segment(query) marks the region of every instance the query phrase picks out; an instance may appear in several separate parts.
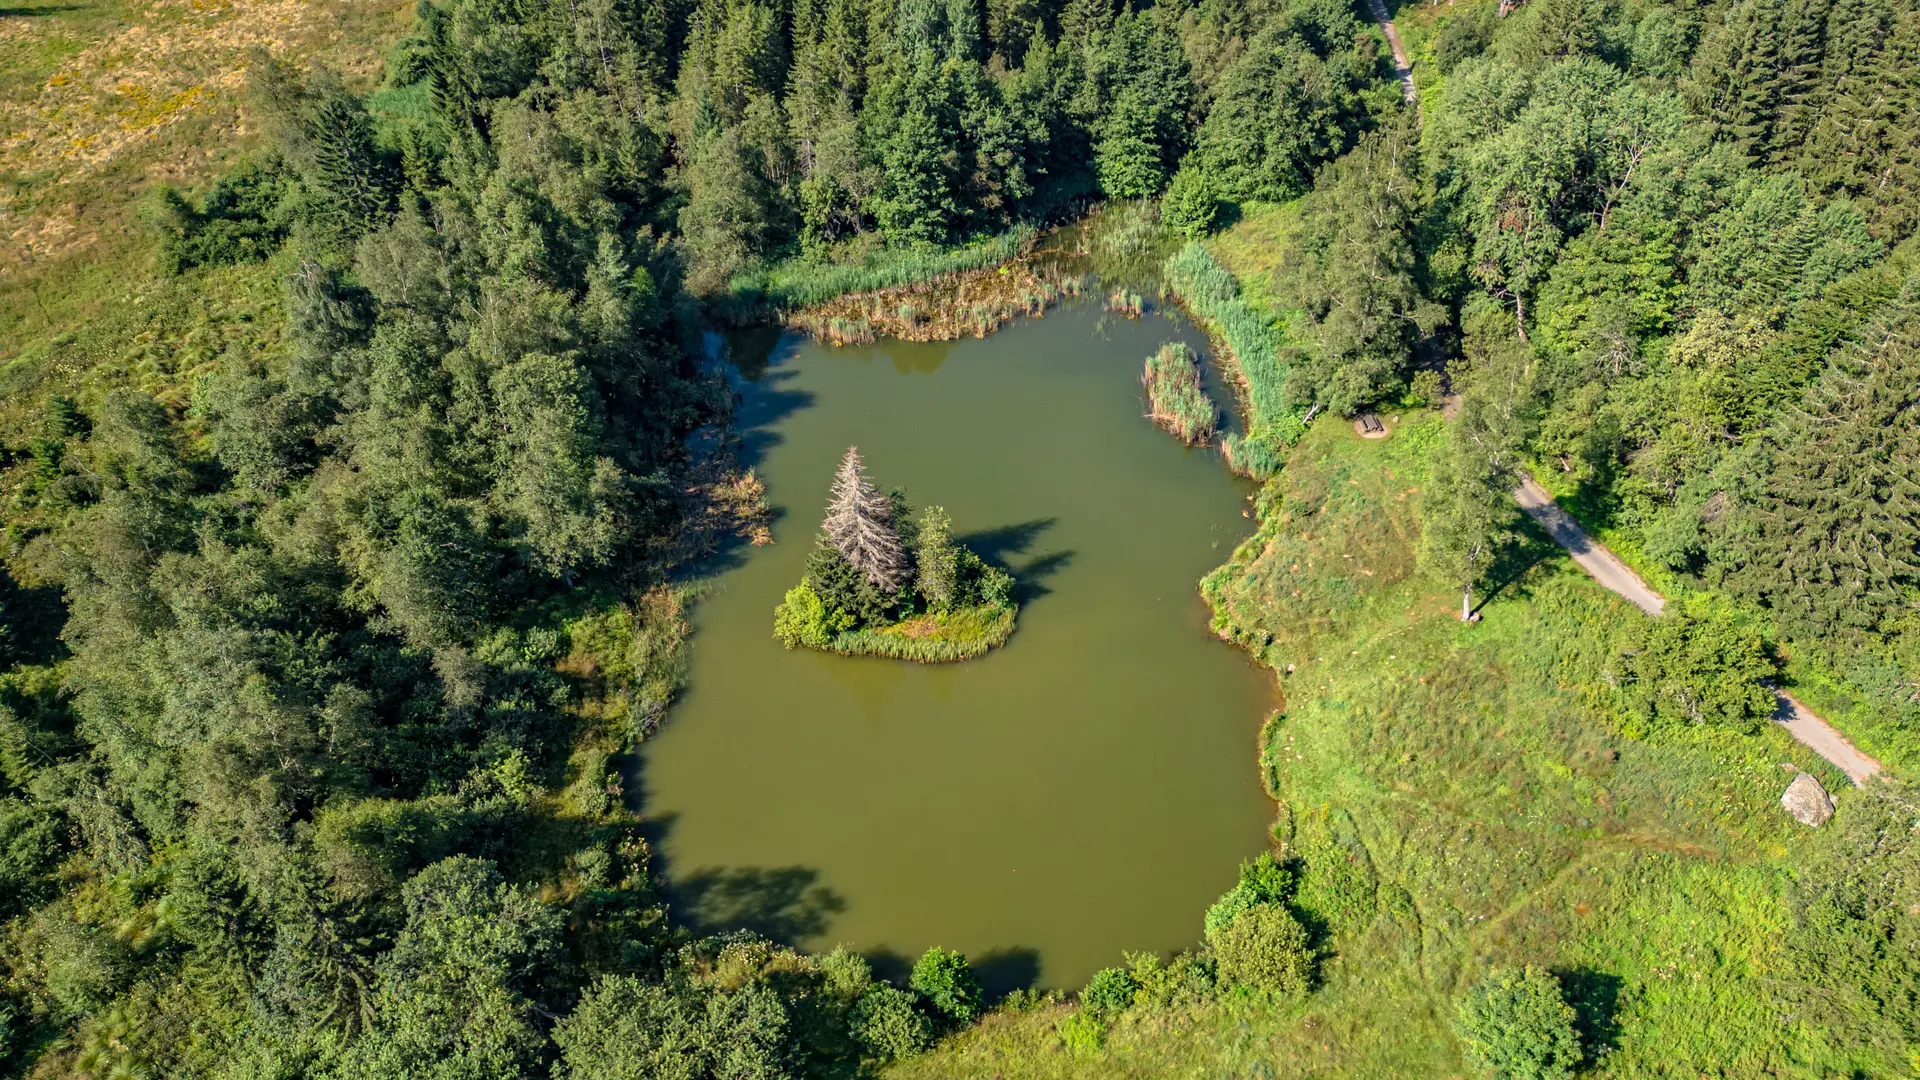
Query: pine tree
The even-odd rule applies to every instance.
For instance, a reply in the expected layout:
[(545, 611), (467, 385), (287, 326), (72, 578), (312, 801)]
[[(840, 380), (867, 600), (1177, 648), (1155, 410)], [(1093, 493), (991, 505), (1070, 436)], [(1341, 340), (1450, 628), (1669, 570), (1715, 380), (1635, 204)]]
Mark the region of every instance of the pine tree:
[(904, 245), (933, 246), (945, 243), (965, 211), (958, 198), (960, 156), (965, 142), (954, 103), (951, 74), (929, 59), (915, 65), (911, 74), (891, 80), (867, 99), (865, 114), (874, 135), (881, 178), (870, 208), (889, 241)]
[(876, 489), (866, 476), (863, 461), (856, 447), (850, 447), (837, 471), (832, 485), (828, 513), (822, 526), (833, 546), (878, 589), (889, 593), (899, 587), (906, 570), (906, 556), (894, 525), (891, 501)]
[(1150, 198), (1160, 193), (1168, 178), (1167, 153), (1159, 143), (1161, 109), (1158, 102), (1139, 89), (1128, 88), (1113, 105), (1103, 125), (1103, 134), (1095, 149), (1096, 168), (1103, 192), (1114, 198)]

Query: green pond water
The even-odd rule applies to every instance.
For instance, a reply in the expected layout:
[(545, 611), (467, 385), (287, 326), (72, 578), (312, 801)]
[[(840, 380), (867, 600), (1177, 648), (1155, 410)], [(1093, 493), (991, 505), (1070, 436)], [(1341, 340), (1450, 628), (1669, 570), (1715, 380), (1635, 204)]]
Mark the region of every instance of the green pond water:
[[(1209, 633), (1196, 582), (1250, 532), (1246, 484), (1227, 474), (1212, 451), (1187, 449), (1143, 419), (1139, 373), (1145, 356), (1169, 339), (1205, 346), (1189, 328), (1158, 316), (1129, 322), (1084, 303), (1011, 325), (985, 340), (830, 349), (789, 334), (734, 338), (730, 365), (743, 394), (736, 427), (776, 509), (775, 545), (733, 551), (694, 610), (689, 689), (642, 752), (637, 783), (680, 917), (704, 929), (750, 928), (810, 949), (846, 943), (887, 963), (939, 945), (967, 952), (995, 991), (1022, 985), (1073, 988), (1128, 949), (1170, 952), (1198, 941), (1204, 906), (1234, 882), (1238, 862), (1262, 850), (1271, 808), (1258, 787), (1254, 740), (1274, 697), (1271, 679)], [(771, 635), (772, 609), (801, 574), (835, 465), (849, 444), (859, 446), (878, 485), (903, 487), (915, 505), (943, 504), (961, 541), (1014, 570), (1026, 598), (1010, 644), (973, 663), (932, 665), (784, 650)]]

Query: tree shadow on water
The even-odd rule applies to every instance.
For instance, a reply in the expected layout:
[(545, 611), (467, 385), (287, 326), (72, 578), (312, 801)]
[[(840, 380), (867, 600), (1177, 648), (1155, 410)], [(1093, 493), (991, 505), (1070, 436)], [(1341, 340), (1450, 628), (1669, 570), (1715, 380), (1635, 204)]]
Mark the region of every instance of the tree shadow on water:
[(1058, 518), (1044, 518), (970, 533), (954, 538), (987, 563), (1002, 567), (1012, 574), (1018, 585), (1020, 602), (1025, 603), (1051, 592), (1042, 582), (1069, 564), (1076, 553), (1069, 550), (1046, 553), (1021, 561), (1014, 557), (1026, 555), (1044, 533), (1057, 523)]
[(1038, 950), (1017, 946), (990, 951), (972, 960), (972, 966), (981, 985), (985, 999), (990, 1004), (1000, 1002), (1013, 993), (1034, 988), (1038, 981), (1040, 969), (1040, 958)]
[[(1039, 979), (1040, 955), (1036, 949), (1015, 946), (991, 950), (972, 958), (969, 962), (982, 989), (984, 999), (989, 1006), (1000, 1003), (1014, 992), (1036, 988)], [(888, 947), (863, 952), (875, 977), (903, 987), (908, 985), (917, 956), (906, 956)]]
[(819, 883), (819, 872), (805, 866), (776, 867), (702, 868), (672, 883), (668, 890), (669, 905), (682, 924), (700, 935), (745, 929), (782, 944), (799, 947), (827, 932), (832, 916), (847, 910), (845, 899)]
[(816, 396), (812, 391), (793, 389), (786, 385), (799, 376), (796, 370), (788, 369), (768, 372), (741, 390), (734, 411), (732, 426), (737, 441), (736, 457), (740, 465), (751, 468), (761, 465), (771, 449), (779, 444), (783, 438), (773, 429), (780, 421), (814, 404)]
[(646, 762), (643, 754), (627, 754), (623, 770), (626, 807), (640, 817), (640, 832), (651, 850), (654, 870), (666, 881), (665, 899), (675, 921), (701, 936), (733, 930), (749, 930), (781, 944), (799, 947), (827, 932), (831, 917), (847, 909), (845, 899), (819, 883), (820, 871), (806, 867), (701, 867), (683, 875), (676, 873), (669, 859), (669, 836), (678, 822), (679, 814), (673, 811), (647, 813)]

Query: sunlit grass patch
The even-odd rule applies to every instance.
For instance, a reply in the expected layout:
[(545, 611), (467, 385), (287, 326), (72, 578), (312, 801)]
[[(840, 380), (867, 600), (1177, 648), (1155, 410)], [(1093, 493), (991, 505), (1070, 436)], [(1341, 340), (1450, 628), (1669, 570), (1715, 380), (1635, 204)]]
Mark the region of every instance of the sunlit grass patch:
[(833, 639), (828, 650), (856, 656), (874, 656), (923, 662), (956, 662), (976, 658), (1007, 642), (1015, 631), (1015, 610), (989, 603), (945, 612), (927, 612), (888, 626), (842, 632)]

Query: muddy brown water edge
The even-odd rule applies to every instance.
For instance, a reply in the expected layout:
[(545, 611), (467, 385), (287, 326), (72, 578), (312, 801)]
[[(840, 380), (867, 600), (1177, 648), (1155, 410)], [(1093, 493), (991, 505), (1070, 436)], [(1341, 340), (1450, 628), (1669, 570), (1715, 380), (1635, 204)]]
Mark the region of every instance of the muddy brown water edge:
[[(750, 929), (811, 950), (845, 943), (895, 968), (933, 944), (967, 952), (995, 992), (1022, 986), (1075, 988), (1126, 950), (1171, 952), (1197, 942), (1205, 905), (1233, 883), (1238, 863), (1263, 849), (1271, 812), (1248, 744), (1278, 699), (1271, 677), (1211, 634), (1196, 582), (1251, 532), (1247, 483), (1228, 474), (1212, 450), (1187, 448), (1143, 419), (1139, 375), (1145, 356), (1172, 339), (1205, 352), (1205, 339), (1184, 322), (1155, 315), (1128, 321), (1081, 300), (981, 339), (829, 348), (792, 333), (745, 331), (728, 338), (729, 371), (741, 393), (736, 428), (775, 509), (772, 546), (735, 548), (713, 569), (711, 590), (694, 606), (689, 688), (636, 761), (636, 801), (651, 830), (677, 916), (699, 930)], [(802, 572), (834, 465), (849, 444), (859, 445), (877, 482), (947, 508), (959, 538), (1016, 573), (1024, 598), (1018, 630), (1007, 646), (967, 664), (931, 665), (783, 650), (771, 634), (771, 610)]]

